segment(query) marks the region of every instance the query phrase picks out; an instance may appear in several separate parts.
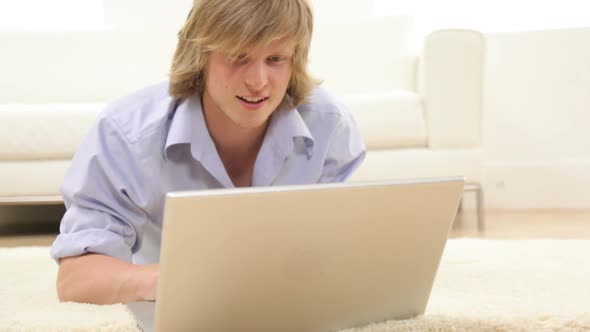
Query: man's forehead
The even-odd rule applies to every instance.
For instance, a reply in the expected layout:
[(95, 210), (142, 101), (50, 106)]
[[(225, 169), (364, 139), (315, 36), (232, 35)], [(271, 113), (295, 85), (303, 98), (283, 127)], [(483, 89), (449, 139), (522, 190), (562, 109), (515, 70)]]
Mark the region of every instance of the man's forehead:
[(261, 43), (253, 45), (242, 45), (242, 48), (236, 48), (235, 44), (222, 48), (225, 53), (236, 55), (245, 54), (251, 54), (259, 52), (275, 52), (291, 54), (293, 53), (296, 47), (296, 41), (291, 38), (276, 38), (267, 43)]

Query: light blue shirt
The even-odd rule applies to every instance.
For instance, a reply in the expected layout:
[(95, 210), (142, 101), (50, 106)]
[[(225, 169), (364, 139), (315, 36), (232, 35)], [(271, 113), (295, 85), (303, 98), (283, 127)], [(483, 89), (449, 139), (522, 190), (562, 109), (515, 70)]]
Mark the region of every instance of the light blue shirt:
[[(234, 187), (224, 167), (205, 123), (199, 95), (178, 102), (168, 94), (168, 84), (164, 83), (144, 89), (110, 104), (101, 114), (74, 156), (61, 188), (67, 210), (61, 222), (60, 233), (51, 248), (51, 255), (54, 259), (91, 253), (108, 255), (128, 262), (143, 263), (157, 262), (159, 258), (159, 246), (166, 192)], [(253, 169), (252, 186), (268, 186), (324, 183), (345, 181), (364, 159), (365, 148), (358, 128), (350, 113), (323, 89), (316, 88), (306, 103), (296, 108), (285, 106), (278, 109), (273, 113)], [(285, 97), (284, 105), (289, 105), (289, 98)]]

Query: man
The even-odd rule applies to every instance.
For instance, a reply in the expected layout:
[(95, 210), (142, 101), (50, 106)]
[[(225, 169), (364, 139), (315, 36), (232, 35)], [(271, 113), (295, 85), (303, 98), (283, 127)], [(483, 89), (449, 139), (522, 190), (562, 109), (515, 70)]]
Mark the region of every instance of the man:
[(170, 82), (147, 88), (112, 103), (102, 113), (75, 155), (61, 188), (67, 209), (61, 224), (60, 233), (52, 247), (50, 255), (60, 263), (57, 284), (60, 300), (105, 304), (155, 299), (158, 276), (158, 254), (165, 193), (172, 191), (235, 187), (304, 184), (344, 181), (364, 160), (365, 150), (358, 129), (351, 116), (311, 79), (306, 68), (312, 30), (312, 14), (308, 0), (196, 0), (181, 32), (171, 68)]

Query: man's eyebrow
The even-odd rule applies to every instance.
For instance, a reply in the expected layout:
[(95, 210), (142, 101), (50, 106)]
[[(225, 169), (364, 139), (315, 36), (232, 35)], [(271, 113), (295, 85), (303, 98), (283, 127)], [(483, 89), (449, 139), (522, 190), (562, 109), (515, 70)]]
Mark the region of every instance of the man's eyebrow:
[(285, 54), (292, 55), (295, 51), (295, 49), (287, 48), (278, 48), (280, 49), (275, 49), (270, 53)]

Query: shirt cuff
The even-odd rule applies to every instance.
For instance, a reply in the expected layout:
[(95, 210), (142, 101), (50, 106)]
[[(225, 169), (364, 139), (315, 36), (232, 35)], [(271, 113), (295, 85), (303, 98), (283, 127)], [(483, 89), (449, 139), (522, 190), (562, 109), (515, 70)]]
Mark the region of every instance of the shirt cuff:
[(95, 229), (88, 229), (71, 233), (58, 235), (51, 248), (50, 255), (56, 261), (65, 257), (78, 256), (90, 253), (100, 254), (113, 257), (131, 264), (132, 260), (132, 253), (131, 249), (125, 242), (121, 236), (107, 230)]

